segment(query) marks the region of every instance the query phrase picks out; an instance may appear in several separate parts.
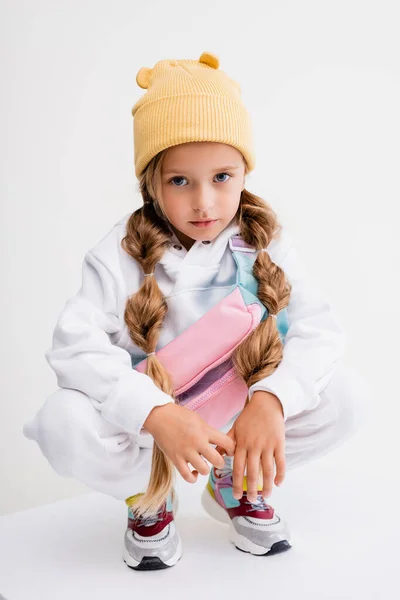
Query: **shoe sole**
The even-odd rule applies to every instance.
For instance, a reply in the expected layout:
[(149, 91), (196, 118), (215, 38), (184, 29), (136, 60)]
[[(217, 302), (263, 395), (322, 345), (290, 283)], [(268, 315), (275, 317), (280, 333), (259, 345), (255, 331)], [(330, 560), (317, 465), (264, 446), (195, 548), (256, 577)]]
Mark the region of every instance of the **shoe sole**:
[(135, 570), (156, 570), (168, 568), (174, 566), (181, 558), (183, 553), (182, 548), (182, 544), (179, 537), (179, 541), (177, 549), (175, 553), (171, 558), (166, 561), (162, 561), (159, 557), (153, 556), (143, 557), (140, 562), (136, 561), (128, 552), (124, 546), (123, 555), (123, 559), (127, 566)]
[(281, 540), (273, 544), (271, 548), (267, 549), (252, 542), (237, 532), (228, 514), (211, 495), (205, 487), (201, 495), (201, 503), (205, 511), (213, 518), (218, 521), (229, 525), (229, 540), (235, 545), (238, 550), (256, 555), (271, 555), (283, 552), (290, 549), (292, 547), (288, 540)]

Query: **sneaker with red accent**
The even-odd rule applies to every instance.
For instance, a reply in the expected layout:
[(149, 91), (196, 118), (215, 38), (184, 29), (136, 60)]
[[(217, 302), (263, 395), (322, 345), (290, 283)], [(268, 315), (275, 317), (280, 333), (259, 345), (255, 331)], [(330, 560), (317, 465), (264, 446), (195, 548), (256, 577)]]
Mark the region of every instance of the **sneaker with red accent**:
[(202, 494), (201, 501), (203, 507), (210, 516), (222, 522), (230, 524), (230, 539), (239, 550), (257, 555), (271, 555), (286, 551), (291, 548), (289, 530), (287, 524), (275, 512), (272, 506), (266, 503), (261, 494), (262, 490), (258, 490), (257, 500), (251, 503), (247, 498), (247, 483), (245, 475), (243, 497), (238, 501), (233, 495), (232, 462), (233, 457), (224, 456), (225, 466), (221, 469), (211, 468), (207, 485)]
[(176, 564), (182, 555), (182, 543), (174, 524), (174, 514), (178, 509), (178, 501), (176, 493), (174, 503), (170, 494), (167, 501), (162, 506), (156, 515), (146, 518), (136, 518), (128, 502), (133, 503), (138, 494), (124, 501), (128, 504), (128, 524), (124, 538), (123, 560), (131, 568), (137, 570), (155, 570), (167, 568)]

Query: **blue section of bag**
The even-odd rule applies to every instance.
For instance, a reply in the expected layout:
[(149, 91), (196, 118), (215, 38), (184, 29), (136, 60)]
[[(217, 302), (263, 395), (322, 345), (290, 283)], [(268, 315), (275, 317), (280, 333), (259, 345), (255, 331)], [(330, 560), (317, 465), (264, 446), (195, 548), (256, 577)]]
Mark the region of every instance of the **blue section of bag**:
[[(245, 252), (235, 249), (232, 254), (237, 266), (236, 279), (236, 284), (239, 288), (246, 306), (255, 303), (259, 303), (262, 313), (261, 321), (264, 321), (268, 316), (268, 310), (262, 303), (257, 296), (258, 287), (258, 283), (252, 272), (254, 263), (257, 256), (255, 252)], [(286, 306), (277, 313), (277, 326), (279, 335), (282, 343), (284, 343), (289, 326)]]

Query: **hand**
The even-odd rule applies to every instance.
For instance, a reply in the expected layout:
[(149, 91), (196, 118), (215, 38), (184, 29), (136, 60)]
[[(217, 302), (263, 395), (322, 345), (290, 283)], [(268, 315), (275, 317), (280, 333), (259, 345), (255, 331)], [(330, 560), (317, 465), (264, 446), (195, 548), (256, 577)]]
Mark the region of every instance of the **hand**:
[[(197, 479), (199, 472), (204, 475), (209, 474), (209, 467), (202, 456), (217, 468), (223, 468), (224, 460), (211, 444), (219, 444), (229, 455), (233, 455), (235, 447), (234, 441), (224, 433), (212, 427), (195, 412), (174, 403), (169, 403), (164, 405), (153, 408), (143, 425), (151, 434), (158, 446), (173, 463), (183, 478), (190, 483), (194, 483)], [(188, 461), (194, 467), (194, 471), (189, 470)]]
[[(260, 462), (262, 473), (262, 494), (265, 499), (272, 493), (274, 468), (273, 461), (275, 459), (277, 470), (275, 480), (275, 485), (279, 485), (283, 482), (285, 475), (285, 430), (282, 405), (277, 396), (269, 392), (259, 390), (254, 393), (251, 400), (244, 408), (227, 434), (236, 444), (233, 462), (233, 494), (236, 499), (240, 499), (243, 494), (244, 471), (247, 463), (247, 498), (251, 501), (256, 501), (258, 485), (260, 478)], [(216, 450), (220, 452), (221, 448), (217, 446)]]

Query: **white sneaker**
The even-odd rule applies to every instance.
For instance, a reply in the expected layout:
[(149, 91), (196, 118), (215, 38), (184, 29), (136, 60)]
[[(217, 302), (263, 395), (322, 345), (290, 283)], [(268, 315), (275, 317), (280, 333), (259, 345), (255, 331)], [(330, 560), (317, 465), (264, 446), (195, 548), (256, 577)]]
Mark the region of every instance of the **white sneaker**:
[(163, 569), (175, 565), (182, 556), (182, 542), (175, 528), (174, 515), (178, 509), (178, 498), (175, 492), (175, 500), (172, 504), (171, 494), (155, 516), (144, 519), (136, 519), (132, 510), (128, 505), (128, 524), (124, 538), (123, 559), (128, 566), (136, 570), (152, 570)]

